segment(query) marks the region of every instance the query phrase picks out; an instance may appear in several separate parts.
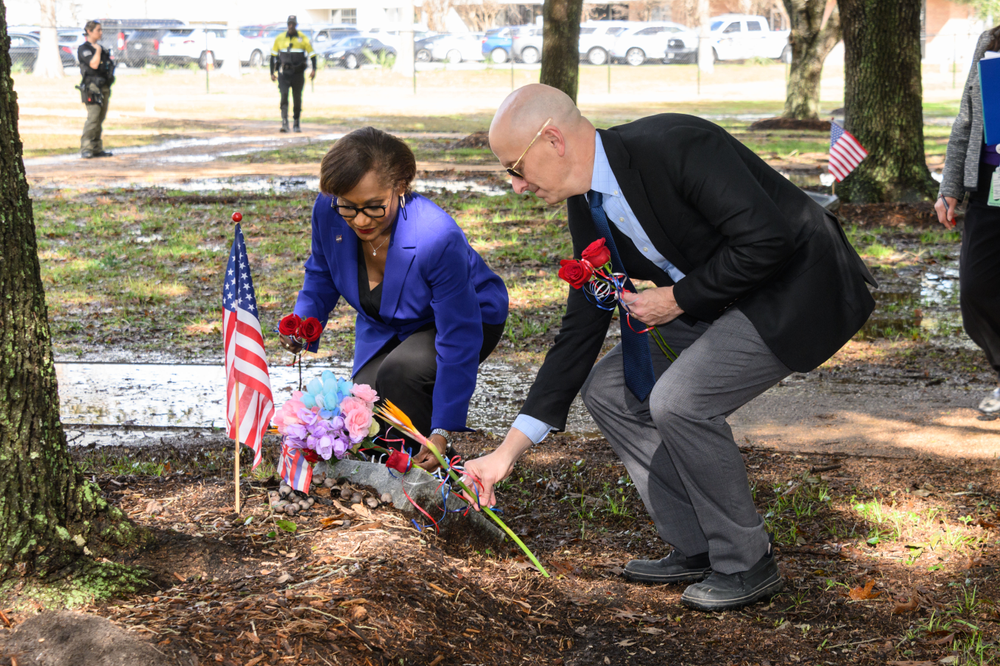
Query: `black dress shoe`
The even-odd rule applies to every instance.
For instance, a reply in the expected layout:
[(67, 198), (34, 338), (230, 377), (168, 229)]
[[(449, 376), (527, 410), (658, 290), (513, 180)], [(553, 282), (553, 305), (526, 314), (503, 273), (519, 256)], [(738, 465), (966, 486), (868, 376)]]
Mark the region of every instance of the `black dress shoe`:
[(96, 151), (93, 153), (93, 157), (109, 157), (114, 155), (112, 154), (114, 153), (102, 150), (100, 151)]
[(707, 552), (689, 557), (683, 555), (675, 549), (667, 556), (659, 560), (632, 560), (626, 566), (623, 575), (628, 581), (661, 584), (668, 584), (701, 581), (712, 572)]
[(782, 589), (784, 582), (780, 574), (769, 543), (768, 552), (748, 571), (729, 574), (714, 572), (703, 581), (689, 586), (682, 595), (681, 600), (682, 604), (698, 610), (709, 611), (719, 611), (737, 609), (774, 595)]

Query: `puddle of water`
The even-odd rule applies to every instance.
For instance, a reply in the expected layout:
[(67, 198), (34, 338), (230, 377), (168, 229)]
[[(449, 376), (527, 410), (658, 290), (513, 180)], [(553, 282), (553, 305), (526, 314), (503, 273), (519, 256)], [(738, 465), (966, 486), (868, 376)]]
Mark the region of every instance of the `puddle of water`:
[(877, 307), (859, 334), (862, 339), (948, 337), (955, 341), (963, 341), (972, 344), (961, 331), (962, 327), (959, 306), (959, 277), (957, 262), (952, 261), (912, 278), (901, 278), (897, 276), (880, 277), (881, 287), (873, 292)]
[[(69, 428), (76, 426), (83, 435), (75, 438), (72, 444), (108, 443), (107, 433), (89, 432), (93, 426), (131, 428), (142, 436), (142, 429), (222, 429), (224, 425), (224, 405), (225, 377), (222, 365), (115, 364), (111, 363), (56, 363), (62, 423)], [(477, 388), (470, 402), (469, 425), (474, 428), (504, 434), (516, 416), (534, 376), (534, 372), (490, 364), (482, 366)], [(298, 369), (287, 366), (271, 366), (270, 371), (272, 391), (277, 405), (287, 400), (298, 385)], [(572, 408), (567, 430), (584, 433), (594, 433), (598, 430), (578, 398)], [(329, 362), (304, 368), (302, 379), (306, 382), (328, 368), (341, 377), (349, 376), (350, 364), (345, 362)], [(120, 436), (112, 442), (122, 443)]]

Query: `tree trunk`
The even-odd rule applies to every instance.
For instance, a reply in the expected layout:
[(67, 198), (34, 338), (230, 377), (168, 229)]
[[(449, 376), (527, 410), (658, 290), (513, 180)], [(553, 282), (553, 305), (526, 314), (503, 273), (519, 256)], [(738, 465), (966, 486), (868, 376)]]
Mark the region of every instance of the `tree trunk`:
[(134, 544), (148, 536), (128, 523), (121, 512), (104, 501), (98, 488), (80, 477), (71, 458), (59, 416), (59, 403), (49, 326), (37, 252), (35, 231), (17, 124), (18, 108), (12, 81), (4, 3), (0, 0), (0, 97), (0, 245), (5, 249), (0, 255), (0, 385), (0, 493), (0, 584), (14, 573), (45, 575), (52, 572), (101, 569), (83, 555), (107, 553), (106, 543)]
[(818, 119), (819, 112), (821, 75), (825, 58), (841, 38), (840, 17), (836, 5), (824, 25), (823, 19), (826, 0), (783, 0), (791, 25), (791, 33), (789, 39), (792, 55), (783, 117), (803, 120)]
[(838, 194), (850, 201), (863, 202), (917, 201), (933, 197), (937, 187), (926, 166), (923, 133), (920, 37), (920, 18), (921, 0), (839, 0), (841, 23), (845, 45), (845, 87), (846, 129), (858, 139), (868, 152), (868, 156), (837, 188)]
[(579, 78), (579, 32), (583, 0), (545, 0), (543, 7), (543, 41), (540, 79), (540, 83), (555, 87), (569, 95), (575, 103), (577, 97)]
[(55, 0), (41, 0), (40, 4), (41, 26), (39, 40), (40, 44), (38, 56), (34, 68), (34, 74), (48, 78), (60, 78), (65, 76), (59, 49), (56, 25)]

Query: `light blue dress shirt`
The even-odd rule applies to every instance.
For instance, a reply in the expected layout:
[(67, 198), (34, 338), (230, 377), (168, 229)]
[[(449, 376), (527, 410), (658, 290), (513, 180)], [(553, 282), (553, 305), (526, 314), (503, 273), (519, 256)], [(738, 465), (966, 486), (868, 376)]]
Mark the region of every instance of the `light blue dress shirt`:
[[(608, 218), (623, 234), (629, 238), (644, 256), (668, 274), (676, 284), (686, 276), (656, 250), (622, 193), (607, 158), (600, 135), (595, 132), (595, 153), (591, 189), (604, 194), (603, 207)], [(534, 417), (519, 413), (512, 425), (527, 436), (535, 445), (543, 440), (553, 428)]]

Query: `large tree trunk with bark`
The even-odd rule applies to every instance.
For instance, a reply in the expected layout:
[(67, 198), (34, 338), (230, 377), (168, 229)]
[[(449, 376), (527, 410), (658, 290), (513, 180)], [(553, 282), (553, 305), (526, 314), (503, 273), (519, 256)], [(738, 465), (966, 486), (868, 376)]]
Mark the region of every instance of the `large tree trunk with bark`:
[(4, 2), (0, 0), (0, 248), (0, 397), (0, 592), (4, 581), (16, 573), (43, 576), (56, 572), (105, 576), (109, 568), (96, 565), (85, 555), (106, 552), (107, 544), (135, 544), (149, 536), (128, 523), (118, 509), (108, 506), (97, 487), (83, 479), (75, 469), (61, 424), (51, 338), (37, 252), (32, 206), (28, 191), (17, 124), (18, 108), (10, 72), (11, 68)]
[(850, 201), (863, 202), (916, 201), (932, 197), (937, 188), (926, 166), (923, 132), (920, 38), (920, 18), (921, 0), (838, 0), (845, 48), (845, 91), (846, 129), (854, 135), (870, 154), (837, 188), (838, 194)]
[(823, 20), (826, 0), (783, 0), (785, 8), (790, 18), (791, 30), (789, 39), (792, 55), (783, 117), (802, 120), (818, 119), (820, 99), (820, 85), (823, 66), (826, 57), (841, 38), (840, 17), (836, 5), (824, 25)]
[(560, 89), (576, 101), (579, 81), (579, 32), (583, 0), (545, 0), (543, 7), (543, 19), (544, 23), (540, 83)]

